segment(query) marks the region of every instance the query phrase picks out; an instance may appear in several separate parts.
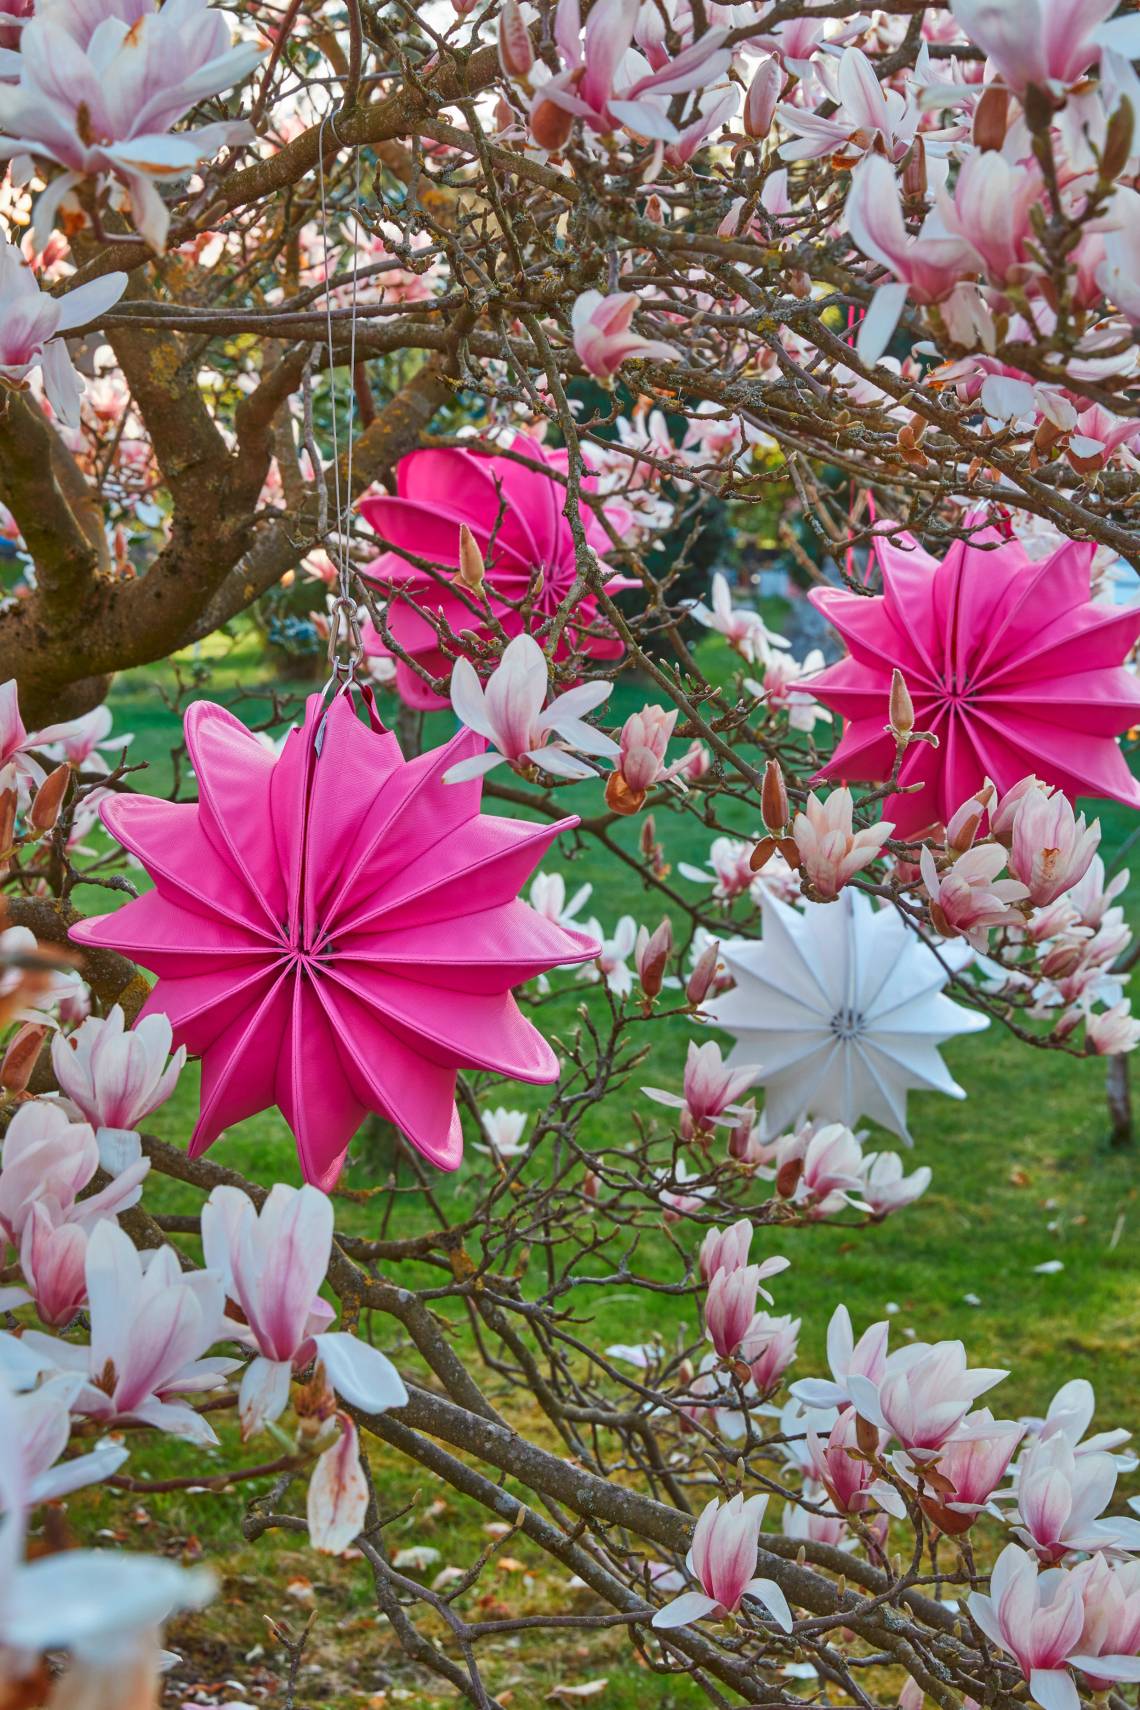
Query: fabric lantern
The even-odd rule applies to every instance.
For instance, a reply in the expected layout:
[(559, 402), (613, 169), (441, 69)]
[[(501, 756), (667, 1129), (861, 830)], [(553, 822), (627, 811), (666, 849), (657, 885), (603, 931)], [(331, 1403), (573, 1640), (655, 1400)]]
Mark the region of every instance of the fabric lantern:
[(886, 798), (879, 811), (904, 839), (950, 817), (989, 777), (1002, 793), (1031, 772), (1069, 797), (1103, 796), (1140, 808), (1140, 785), (1132, 775), (1115, 738), (1140, 721), (1140, 687), (1123, 663), (1140, 635), (1140, 607), (1121, 608), (1091, 603), (1092, 544), (1066, 542), (1044, 560), (1032, 561), (1018, 542), (987, 528), (968, 543), (956, 541), (940, 563), (908, 536), (875, 542), (885, 592), (872, 598), (837, 589), (814, 590), (810, 598), (843, 635), (850, 655), (811, 679), (811, 693), (847, 721), (842, 739), (819, 777), (849, 781), (883, 781), (891, 776), (896, 744), (886, 729), (892, 673), (898, 667), (913, 698), (917, 728), (937, 734), (938, 746), (915, 742), (904, 757), (899, 782), (924, 788)]
[(538, 825), (480, 813), (481, 779), (445, 786), (446, 768), (482, 748), (482, 739), (463, 729), (448, 745), (407, 761), (370, 706), (371, 728), (357, 717), (350, 689), (309, 698), (302, 726), (289, 733), (278, 756), (219, 705), (196, 701), (185, 714), (186, 743), (201, 793), (195, 805), (118, 793), (101, 803), (102, 821), (151, 874), (155, 888), (118, 911), (74, 926), (73, 940), (119, 950), (159, 976), (143, 1011), (169, 1014), (176, 1042), (202, 1058), (202, 1102), (189, 1153), (199, 1156), (226, 1127), (278, 1104), (295, 1136), (304, 1177), (327, 1191), (337, 1181), (350, 1140), (370, 1109), (388, 1117), (432, 1164), (453, 1170), (462, 1158), (462, 1132), (454, 1094), (459, 1067), (485, 1069), (533, 1083), (553, 1082), (560, 1072), (556, 1054), (516, 1005), (510, 989), (560, 964), (589, 961), (600, 946), (542, 916), (516, 896), (553, 840), (578, 819)]
[[(467, 524), (486, 562), (486, 606), (509, 640), (525, 629), (520, 606), (535, 585), (530, 625), (553, 616), (573, 586), (577, 572), (575, 542), (565, 514), (567, 455), (518, 432), (509, 443), (510, 456), (485, 456), (459, 448), (424, 448), (408, 454), (397, 465), (397, 493), (365, 499), (359, 508), (367, 521), (393, 548), (374, 559), (364, 573), (390, 597), (385, 622), (401, 649), (436, 677), (449, 677), (452, 659), (440, 649), (435, 627), (416, 606), (444, 617), (454, 635), (466, 630), (490, 639), (493, 629), (478, 615), (484, 599), (453, 587), (448, 573), (459, 566), (459, 526)], [(578, 604), (554, 658), (575, 650), (603, 660), (621, 657), (623, 644), (599, 619), (596, 595), (587, 594)], [(446, 705), (403, 659), (396, 662), (396, 687), (403, 701), (420, 709)], [(587, 543), (603, 561), (610, 540), (591, 510), (579, 508)], [(364, 626), (364, 649), (372, 657), (389, 652), (374, 625)], [(438, 575), (417, 567), (401, 555), (401, 549), (448, 570)], [(610, 593), (641, 584), (611, 572), (605, 584)], [(587, 477), (582, 486), (593, 490), (597, 480)]]
[(892, 907), (874, 908), (867, 897), (847, 887), (836, 902), (789, 907), (767, 892), (762, 897), (762, 940), (738, 939), (721, 944), (721, 956), (736, 985), (703, 1005), (710, 1020), (736, 1038), (727, 1066), (760, 1063), (765, 1099), (760, 1133), (767, 1139), (796, 1126), (805, 1117), (855, 1126), (865, 1116), (910, 1142), (906, 1114), (906, 1092), (922, 1088), (965, 1098), (943, 1063), (937, 1047), (951, 1037), (984, 1029), (989, 1019), (952, 1001), (941, 991), (951, 973), (967, 965), (972, 953), (961, 941), (941, 945), (937, 957)]

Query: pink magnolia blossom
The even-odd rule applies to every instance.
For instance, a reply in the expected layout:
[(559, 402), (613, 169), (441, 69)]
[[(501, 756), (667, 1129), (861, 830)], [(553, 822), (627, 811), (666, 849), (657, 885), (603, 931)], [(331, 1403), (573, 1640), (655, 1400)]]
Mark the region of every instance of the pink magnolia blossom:
[[(591, 7), (582, 38), (579, 0), (559, 0), (555, 16), (554, 36), (564, 70), (537, 88), (532, 107), (532, 125), (537, 105), (552, 104), (571, 117), (581, 118), (589, 129), (603, 136), (624, 125), (637, 135), (675, 144), (679, 131), (666, 112), (671, 97), (694, 90), (707, 90), (728, 68), (731, 58), (723, 29), (709, 30), (670, 60), (663, 42), (648, 44), (657, 64), (631, 50), (642, 9), (639, 0), (599, 0)], [(539, 127), (535, 138), (546, 146)]]
[[(35, 743), (26, 730), (19, 708), (17, 683), (13, 678), (0, 684), (0, 789), (18, 787), (25, 792), (43, 781), (45, 773), (42, 767), (29, 752)], [(0, 326), (0, 341), (6, 335)]]
[(1011, 162), (994, 149), (969, 154), (960, 167), (952, 196), (942, 191), (937, 206), (946, 230), (964, 241), (980, 258), (990, 281), (1000, 287), (1022, 283), (1034, 265), (1027, 248), (1034, 237), (1029, 215), (1044, 193), (1040, 170), (1034, 162), (1027, 165)]
[(529, 1145), (521, 1140), (529, 1117), (525, 1111), (513, 1110), (501, 1106), (481, 1113), (481, 1123), (489, 1144), (483, 1145), (476, 1143), (475, 1149), (500, 1160), (507, 1160), (526, 1154)]
[(854, 169), (844, 215), (853, 241), (871, 260), (878, 261), (894, 275), (894, 282), (879, 286), (860, 328), (857, 351), (865, 363), (874, 364), (887, 348), (908, 297), (918, 305), (944, 304), (961, 282), (977, 272), (980, 260), (972, 244), (960, 236), (947, 233), (941, 216), (933, 210), (927, 217), (917, 238), (908, 233), (903, 217), (897, 178), (886, 158), (872, 153)]
[[(806, 1435), (806, 1448), (813, 1476), (825, 1488), (838, 1513), (846, 1515), (862, 1512), (873, 1499), (869, 1487), (876, 1476), (874, 1466), (863, 1456), (858, 1440), (858, 1417), (853, 1409), (847, 1407), (837, 1419), (825, 1441), (809, 1426)], [(791, 1388), (796, 1392), (798, 1385)]]
[(737, 1494), (725, 1503), (714, 1497), (706, 1506), (696, 1524), (686, 1566), (701, 1588), (700, 1592), (686, 1592), (655, 1613), (651, 1624), (658, 1628), (680, 1627), (710, 1615), (719, 1619), (736, 1612), (745, 1596), (759, 1600), (785, 1632), (791, 1632), (792, 1616), (783, 1592), (775, 1582), (755, 1575), (761, 1524), (767, 1501), (766, 1496)]
[(1017, 1483), (1018, 1524), (1015, 1534), (1049, 1566), (1060, 1562), (1068, 1552), (1140, 1548), (1140, 1522), (1126, 1517), (1101, 1518), (1113, 1495), (1118, 1472), (1113, 1456), (1102, 1451), (1077, 1455), (1066, 1437), (1059, 1432), (1031, 1443), (1019, 1464)]
[(811, 733), (817, 722), (832, 723), (832, 715), (817, 703), (808, 686), (811, 676), (825, 665), (821, 650), (813, 649), (802, 662), (787, 654), (774, 655), (767, 660), (762, 681), (745, 679), (745, 688), (768, 707), (786, 715), (791, 729)]
[(628, 959), (636, 952), (638, 928), (633, 916), (624, 915), (618, 918), (612, 936), (606, 936), (600, 923), (595, 919), (589, 920), (585, 929), (599, 944), (598, 954), (592, 961), (579, 969), (576, 976), (581, 981), (595, 983), (602, 978), (609, 990), (619, 997), (626, 997), (633, 991), (634, 975), (628, 964)]
[(777, 1316), (762, 1312), (757, 1312), (740, 1346), (739, 1357), (749, 1365), (753, 1382), (762, 1396), (774, 1388), (795, 1358), (801, 1321), (787, 1315)]
[(792, 834), (799, 852), (802, 871), (818, 900), (833, 900), (854, 875), (878, 858), (894, 827), (890, 822), (880, 822), (856, 832), (853, 827), (853, 799), (848, 789), (842, 787), (832, 791), (825, 800), (809, 791), (805, 810), (796, 814), (792, 827)]
[[(549, 684), (547, 659), (535, 639), (522, 633), (507, 645), (484, 690), (473, 665), (465, 658), (457, 659), (451, 677), (451, 700), (457, 719), (492, 744), (488, 751), (457, 763), (444, 774), (445, 783), (456, 783), (475, 777), (506, 761), (516, 767), (535, 764), (556, 775), (575, 779), (595, 776), (592, 769), (568, 750), (614, 758), (620, 751), (611, 738), (584, 722), (584, 716), (609, 698), (613, 684), (595, 680), (581, 684), (556, 698), (544, 711)], [(550, 743), (555, 733), (561, 741)]]
[(1101, 1012), (1085, 1012), (1085, 1031), (1086, 1045), (1097, 1055), (1114, 1055), (1132, 1052), (1140, 1042), (1140, 1023), (1132, 1017), (1130, 1005), (1127, 1000), (1122, 1000)]
[[(667, 780), (683, 770), (686, 764), (686, 756), (666, 766), (666, 752), (678, 715), (678, 709), (667, 709), (654, 705), (649, 705), (627, 717), (620, 734), (620, 753), (614, 774), (624, 783), (623, 797), (632, 797), (639, 806), (649, 788)], [(609, 805), (619, 806), (618, 800)]]
[(1071, 803), (1059, 791), (1051, 795), (1038, 786), (1027, 792), (1020, 802), (1013, 820), (1013, 836), (1009, 859), (1010, 871), (1026, 886), (1028, 896), (1035, 906), (1047, 906), (1083, 878), (1091, 863), (1100, 839), (1100, 822), (1087, 826), (1084, 814), (1075, 817)]
[(216, 1592), (215, 1575), (203, 1568), (187, 1570), (164, 1558), (114, 1550), (69, 1550), (21, 1561), (22, 1528), (10, 1522), (0, 1529), (0, 1657), (6, 1665), (16, 1659), (18, 1677), (48, 1652), (68, 1652), (68, 1668), (49, 1690), (51, 1710), (142, 1710), (162, 1697), (164, 1657), (159, 1642), (160, 1624), (176, 1610), (202, 1608)]
[[(172, 134), (172, 127), (200, 102), (242, 81), (267, 51), (259, 42), (233, 43), (228, 19), (204, 0), (169, 0), (159, 9), (153, 0), (102, 0), (97, 6), (69, 0), (40, 12), (23, 28), (18, 83), (0, 87), (0, 130), (6, 133), (0, 153), (48, 158), (64, 168), (38, 200), (33, 228), (37, 247), (44, 247), (62, 198), (85, 177), (113, 175), (128, 189), (135, 226), (158, 253), (164, 248), (170, 216), (155, 183), (185, 176), (223, 144), (251, 140), (253, 133), (246, 121), (225, 120)], [(97, 282), (106, 292), (109, 278)]]
[(22, 1339), (23, 1348), (52, 1366), (84, 1377), (72, 1410), (108, 1422), (133, 1419), (204, 1445), (218, 1440), (207, 1421), (182, 1398), (215, 1389), (237, 1363), (229, 1358), (206, 1358), (207, 1350), (226, 1333), (223, 1317), (224, 1297), (221, 1279), (212, 1270), (183, 1272), (173, 1249), (166, 1246), (140, 1253), (116, 1223), (104, 1218), (89, 1234), (86, 1259), (86, 1279), (91, 1328), (89, 1345), (68, 1342), (29, 1330)]
[[(955, 1536), (968, 1531), (1003, 1479), (1015, 1451), (1025, 1433), (1025, 1426), (1019, 1421), (995, 1420), (989, 1409), (984, 1408), (970, 1414), (943, 1446), (936, 1466), (940, 1479), (947, 1480), (951, 1490), (927, 1484), (922, 1507), (942, 1532)], [(894, 1457), (895, 1469), (908, 1484), (917, 1484), (917, 1474), (905, 1454)]]
[(36, 733), (34, 739), (37, 746), (46, 747), (50, 753), (86, 772), (105, 774), (110, 770), (101, 750), (117, 754), (134, 740), (132, 733), (112, 736), (112, 712), (104, 703), (78, 718), (44, 728)]
[(677, 350), (663, 341), (645, 338), (633, 330), (631, 323), (640, 301), (636, 293), (620, 292), (606, 295), (590, 289), (576, 298), (571, 315), (574, 349), (586, 370), (597, 379), (611, 379), (624, 362), (630, 359), (671, 361), (680, 359)]
[(799, 1379), (790, 1388), (791, 1394), (803, 1405), (810, 1408), (849, 1407), (851, 1402), (850, 1383), (851, 1376), (860, 1376), (876, 1386), (886, 1373), (889, 1323), (885, 1320), (874, 1323), (855, 1342), (849, 1310), (841, 1303), (832, 1314), (827, 1333), (827, 1357), (832, 1376), (830, 1380), (814, 1378)]
[(712, 629), (723, 635), (731, 647), (750, 663), (766, 661), (770, 647), (787, 648), (791, 645), (786, 639), (768, 630), (759, 614), (751, 609), (733, 606), (729, 584), (722, 572), (715, 572), (712, 581), (712, 607), (697, 600), (690, 608), (692, 617), (704, 627)]
[(116, 1473), (129, 1452), (121, 1443), (106, 1442), (87, 1453), (60, 1462), (71, 1436), (71, 1409), (82, 1380), (76, 1376), (59, 1374), (48, 1378), (31, 1391), (17, 1394), (0, 1375), (0, 1435), (7, 1464), (4, 1496), (0, 1506), (22, 1513)]
[(713, 895), (716, 900), (726, 902), (749, 892), (757, 877), (749, 863), (755, 842), (721, 836), (714, 839), (710, 847), (708, 859), (710, 871), (685, 862), (679, 863), (678, 872), (691, 882), (707, 884), (713, 882)]
[(960, 1341), (950, 1340), (934, 1344), (913, 1343), (888, 1355), (885, 1372), (876, 1382), (853, 1373), (848, 1380), (854, 1406), (867, 1421), (894, 1434), (913, 1459), (934, 1459), (948, 1438), (957, 1430), (977, 1397), (1009, 1374), (1004, 1369), (968, 1368), (965, 1349)]
[(43, 1203), (54, 1224), (64, 1220), (86, 1228), (137, 1203), (150, 1163), (142, 1157), (128, 1166), (100, 1191), (82, 1200), (77, 1197), (92, 1180), (101, 1165), (96, 1137), (88, 1124), (71, 1122), (66, 1110), (52, 1101), (34, 1100), (20, 1106), (11, 1120), (0, 1150), (0, 1234), (18, 1246), (35, 1204)]
[(767, 1278), (786, 1269), (791, 1262), (780, 1256), (773, 1256), (757, 1264), (745, 1264), (732, 1269), (723, 1268), (714, 1270), (709, 1281), (704, 1313), (706, 1334), (720, 1357), (727, 1359), (734, 1355), (756, 1318), (756, 1301), (758, 1296), (771, 1304), (772, 1296), (762, 1285)]
[(1019, 779), (999, 797), (989, 811), (989, 834), (1007, 850), (1012, 846), (1015, 818), (1021, 804), (1026, 796), (1039, 789), (1048, 792), (1050, 786), (1042, 783), (1035, 775), (1029, 774)]
[(96, 1128), (136, 1131), (144, 1119), (172, 1095), (187, 1057), (183, 1046), (171, 1056), (172, 1027), (165, 1014), (148, 1014), (127, 1032), (122, 1008), (116, 1003), (105, 1018), (90, 1016), (71, 1035), (55, 1034), (52, 1043), (52, 1064), (61, 1090)]
[(31, 1205), (31, 1213), (24, 1226), (20, 1247), (21, 1269), (42, 1322), (56, 1328), (67, 1328), (85, 1303), (87, 1296), (86, 1275), (87, 1231), (79, 1224), (59, 1220), (59, 1215), (40, 1200)]
[(1021, 915), (1011, 906), (1029, 895), (1028, 888), (1017, 879), (996, 877), (1005, 868), (1006, 854), (1000, 846), (992, 844), (977, 845), (960, 854), (950, 867), (940, 874), (929, 846), (924, 844), (920, 853), (920, 866), (924, 887), (930, 900), (931, 920), (936, 930), (945, 937), (963, 936), (976, 950), (985, 952), (989, 933), (993, 928), (1021, 924)]
[(310, 1479), (307, 1497), (307, 1522), (311, 1544), (321, 1553), (343, 1556), (363, 1528), (369, 1503), (369, 1488), (360, 1460), (357, 1428), (350, 1415), (339, 1411), (336, 1416), (339, 1433), (336, 1439), (319, 1457)]
[(796, 136), (780, 146), (779, 154), (786, 162), (842, 155), (852, 160), (878, 146), (888, 160), (901, 161), (908, 151), (918, 130), (919, 113), (909, 89), (906, 96), (880, 82), (871, 59), (855, 46), (847, 46), (839, 60), (835, 81), (835, 111), (827, 118), (807, 108), (785, 103), (776, 107), (776, 116)]
[(202, 1214), (203, 1249), (207, 1265), (223, 1279), (225, 1294), (240, 1307), (248, 1328), (245, 1338), (258, 1352), (244, 1373), (238, 1399), (243, 1434), (246, 1438), (280, 1415), (287, 1404), (292, 1370), (319, 1359), (334, 1390), (350, 1403), (377, 1412), (406, 1403), (406, 1390), (394, 1366), (381, 1352), (348, 1333), (327, 1330), (334, 1312), (317, 1294), (328, 1268), (333, 1238), (333, 1211), (327, 1195), (307, 1183), (300, 1190), (275, 1182), (259, 1213), (241, 1191), (222, 1185), (213, 1190)]
[(783, 1186), (784, 1170), (798, 1165), (790, 1195), (796, 1204), (806, 1207), (816, 1217), (831, 1215), (841, 1210), (862, 1185), (863, 1156), (860, 1144), (850, 1129), (839, 1122), (817, 1127), (809, 1123), (778, 1141), (775, 1159), (778, 1188)]
[(991, 1575), (989, 1596), (975, 1591), (967, 1599), (970, 1615), (987, 1638), (1016, 1659), (1028, 1683), (1031, 1697), (1043, 1710), (1078, 1710), (1079, 1700), (1075, 1685), (1065, 1665), (1080, 1640), (1084, 1619), (1080, 1580), (1059, 1567), (1039, 1574), (1034, 1558), (1014, 1544), (1008, 1544), (999, 1557)]
[(708, 1133), (714, 1125), (731, 1126), (741, 1115), (737, 1103), (742, 1094), (755, 1083), (761, 1071), (758, 1065), (729, 1066), (723, 1061), (720, 1047), (713, 1039), (699, 1046), (693, 1041), (689, 1042), (683, 1082), (683, 1092), (681, 1096), (659, 1089), (643, 1087), (642, 1091), (655, 1102), (681, 1111), (680, 1127), (685, 1139)]
[(705, 1331), (717, 1354), (723, 1359), (733, 1358), (755, 1316), (760, 1270), (758, 1265), (749, 1265), (735, 1270), (722, 1270), (715, 1272), (709, 1284), (704, 1311)]
[[(74, 368), (63, 334), (96, 320), (121, 297), (128, 281), (124, 272), (111, 272), (64, 295), (51, 295), (41, 289), (30, 267), (16, 246), (0, 241), (0, 377), (14, 387), (23, 388), (32, 369), (41, 369), (45, 393), (59, 419), (72, 427), (79, 424), (79, 401), (84, 386)], [(0, 85), (0, 113), (6, 91)]]
[(1133, 1560), (1118, 1561), (1100, 1553), (1074, 1567), (1072, 1577), (1079, 1582), (1084, 1610), (1084, 1626), (1071, 1664), (1086, 1675), (1089, 1688), (1095, 1692), (1107, 1691), (1114, 1682), (1140, 1680), (1140, 1582), (1140, 1562)]
[(746, 1268), (753, 1234), (753, 1226), (747, 1218), (743, 1218), (726, 1229), (710, 1228), (706, 1233), (699, 1252), (699, 1267), (702, 1278), (707, 1284), (718, 1271), (731, 1272)]
[(1008, 88), (1021, 95), (1031, 85), (1044, 89), (1052, 85), (1068, 86), (1078, 81), (1100, 57), (1100, 27), (1116, 9), (1116, 0), (950, 0), (953, 17), (970, 41), (984, 51)]
[(933, 1179), (930, 1166), (922, 1165), (909, 1174), (905, 1174), (901, 1156), (893, 1151), (864, 1155), (859, 1198), (876, 1217), (883, 1217), (913, 1203), (925, 1193)]

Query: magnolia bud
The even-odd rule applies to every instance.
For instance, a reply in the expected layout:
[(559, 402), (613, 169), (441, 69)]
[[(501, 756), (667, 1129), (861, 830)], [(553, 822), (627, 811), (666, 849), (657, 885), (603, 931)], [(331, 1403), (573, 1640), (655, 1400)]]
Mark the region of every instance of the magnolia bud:
[(498, 43), (498, 53), (501, 66), (507, 76), (522, 81), (527, 79), (534, 63), (534, 53), (528, 29), (523, 19), (518, 0), (504, 0), (499, 20)]
[(902, 173), (902, 191), (905, 199), (919, 201), (924, 201), (928, 187), (925, 146), (921, 135), (916, 136)]
[(71, 778), (71, 767), (65, 762), (50, 773), (38, 790), (28, 813), (28, 825), (38, 832), (45, 833), (53, 828), (57, 821)]
[(1007, 90), (990, 83), (983, 93), (975, 111), (973, 127), (973, 142), (980, 151), (999, 151), (1004, 144), (1008, 123), (1009, 96)]
[(692, 1360), (686, 1357), (680, 1363), (678, 1367), (678, 1383), (681, 1388), (686, 1389), (693, 1383), (696, 1374)]
[(761, 60), (749, 86), (744, 103), (743, 126), (746, 135), (754, 140), (763, 140), (770, 131), (783, 82), (783, 71), (777, 58), (773, 55)]
[(795, 1157), (788, 1160), (778, 1168), (775, 1180), (776, 1191), (783, 1198), (789, 1198), (794, 1194), (803, 1171), (804, 1161), (802, 1157)]
[(643, 805), (647, 794), (646, 790), (632, 791), (621, 770), (616, 768), (607, 779), (604, 793), (606, 804), (614, 812), (624, 816), (631, 816), (637, 813)]
[(583, 1176), (582, 1189), (583, 1197), (590, 1202), (596, 1201), (598, 1197), (599, 1185), (598, 1178), (594, 1170), (587, 1170)]
[(904, 738), (908, 736), (914, 728), (915, 718), (913, 703), (901, 671), (895, 667), (892, 678), (889, 707), (889, 721), (891, 730), (898, 736)]
[(747, 1161), (750, 1155), (752, 1135), (756, 1120), (756, 1112), (754, 1100), (749, 1100), (742, 1108), (742, 1117), (729, 1132), (727, 1151), (729, 1156), (738, 1161)]
[(0, 792), (0, 858), (10, 852), (13, 846), (15, 834), (15, 822), (18, 803), (18, 793), (11, 788)]
[(1044, 978), (1054, 980), (1066, 979), (1074, 973), (1082, 961), (1083, 945), (1059, 945), (1048, 951), (1042, 960), (1040, 970)]
[(472, 532), (466, 523), (460, 523), (457, 580), (461, 585), (477, 595), (482, 595), (484, 586), (485, 564), (482, 553)]
[(647, 815), (642, 824), (639, 843), (642, 856), (646, 858), (652, 858), (655, 852), (655, 820), (653, 815)]
[(787, 825), (790, 814), (787, 792), (779, 762), (771, 758), (766, 765), (762, 786), (761, 799), (762, 818), (768, 831), (774, 835), (779, 835)]
[(752, 852), (749, 863), (750, 869), (754, 872), (760, 872), (775, 852), (778, 846), (775, 838), (766, 836), (757, 843)]
[(1100, 165), (1100, 176), (1103, 181), (1112, 182), (1124, 171), (1131, 153), (1134, 133), (1134, 111), (1127, 97), (1121, 96), (1108, 122)]
[(873, 1423), (867, 1420), (861, 1414), (856, 1417), (856, 1437), (859, 1447), (864, 1455), (877, 1460), (879, 1455), (880, 1445), (878, 1429)]
[(25, 1023), (14, 1036), (8, 1047), (0, 1064), (0, 1084), (9, 1092), (23, 1092), (26, 1088), (48, 1031), (46, 1025), (35, 1023)]
[(662, 226), (665, 222), (664, 207), (659, 196), (654, 192), (648, 198), (645, 205), (644, 216), (650, 222)]
[(551, 100), (539, 98), (532, 105), (529, 118), (529, 128), (536, 145), (547, 153), (555, 152), (563, 147), (571, 134), (573, 119), (571, 114)]
[(694, 1007), (699, 1007), (707, 996), (717, 974), (720, 946), (718, 941), (713, 941), (704, 950), (696, 963), (687, 983), (686, 992), (687, 1001)]
[(642, 990), (647, 999), (655, 998), (661, 991), (669, 956), (673, 947), (672, 929), (669, 919), (665, 916), (651, 936), (641, 927), (637, 949), (636, 960)]

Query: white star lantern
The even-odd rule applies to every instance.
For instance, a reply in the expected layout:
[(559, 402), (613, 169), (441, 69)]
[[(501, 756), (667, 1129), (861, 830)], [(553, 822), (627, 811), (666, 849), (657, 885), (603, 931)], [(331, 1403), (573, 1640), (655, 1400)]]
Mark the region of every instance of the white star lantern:
[(940, 1058), (937, 1047), (952, 1037), (986, 1028), (988, 1018), (953, 1002), (941, 991), (950, 974), (966, 965), (972, 954), (960, 941), (941, 946), (942, 963), (891, 906), (876, 910), (866, 896), (847, 888), (835, 903), (790, 907), (767, 893), (762, 900), (762, 940), (738, 939), (722, 944), (721, 954), (736, 987), (703, 1005), (711, 1020), (736, 1038), (728, 1064), (760, 1063), (765, 1097), (761, 1134), (770, 1139), (808, 1117), (855, 1126), (862, 1117), (872, 1119), (910, 1143), (906, 1117), (906, 1093), (913, 1089), (937, 1090), (959, 1099), (966, 1096)]

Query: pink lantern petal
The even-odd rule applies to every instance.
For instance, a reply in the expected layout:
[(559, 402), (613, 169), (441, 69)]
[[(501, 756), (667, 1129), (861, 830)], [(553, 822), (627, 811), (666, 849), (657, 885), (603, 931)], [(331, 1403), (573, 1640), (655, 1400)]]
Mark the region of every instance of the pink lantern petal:
[(156, 891), (148, 892), (118, 913), (78, 923), (72, 935), (76, 941), (115, 949), (133, 958), (146, 952), (153, 972), (173, 976), (195, 972), (206, 960), (215, 964), (220, 960), (231, 965), (263, 961), (274, 956), (276, 947), (260, 935), (236, 927), (222, 918), (191, 912), (167, 901)]
[[(330, 984), (346, 989), (377, 1013), (384, 1025), (429, 1060), (446, 1067), (468, 1066), (491, 1070), (528, 1082), (545, 1083), (558, 1079), (558, 1059), (536, 1028), (522, 1015), (509, 992), (478, 995), (451, 990), (441, 1005), (439, 989), (359, 965), (339, 962), (330, 966)], [(336, 1002), (330, 991), (328, 1002)]]
[(268, 818), (270, 782), (276, 758), (232, 714), (208, 701), (192, 702), (184, 718), (187, 750), (200, 786), (199, 821), (208, 838), (238, 869), (274, 924), (279, 919), (285, 902), (284, 880), (272, 842), (264, 837), (264, 821)]
[(339, 941), (336, 962), (356, 959), (398, 973), (409, 970), (413, 978), (426, 962), (436, 966), (435, 980), (450, 989), (491, 994), (511, 989), (549, 968), (553, 962), (586, 962), (598, 955), (596, 941), (555, 924), (515, 898), (501, 906), (463, 917), (462, 935), (458, 937), (453, 918), (386, 930), (382, 920), (375, 931), (361, 930)]
[(276, 1071), (287, 1038), (291, 1012), (291, 982), (282, 976), (260, 1002), (256, 1002), (223, 1032), (216, 1045), (202, 1056), (201, 1112), (189, 1143), (189, 1157), (200, 1156), (225, 1129), (273, 1105), (276, 1100)]
[(425, 1060), (371, 1009), (342, 986), (334, 995), (325, 983), (317, 991), (328, 1012), (341, 1018), (340, 1049), (352, 1083), (363, 1103), (384, 1113), (403, 1132), (414, 1147), (438, 1168), (450, 1171), (459, 1166), (463, 1148), (462, 1128), (455, 1102), (456, 1068)]
[(358, 1098), (343, 1066), (336, 1033), (310, 981), (299, 978), (292, 983), (291, 1015), (278, 1065), (276, 1100), (294, 1133), (305, 1180), (329, 1192), (339, 1176), (349, 1144), (367, 1112), (367, 1105)]
[(192, 910), (223, 915), (263, 936), (272, 935), (258, 899), (236, 867), (219, 853), (200, 827), (196, 806), (125, 794), (105, 796), (100, 804), (100, 818), (114, 837), (139, 858), (146, 849), (148, 868), (161, 895)]

